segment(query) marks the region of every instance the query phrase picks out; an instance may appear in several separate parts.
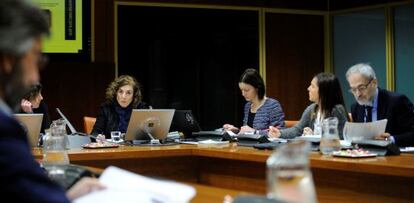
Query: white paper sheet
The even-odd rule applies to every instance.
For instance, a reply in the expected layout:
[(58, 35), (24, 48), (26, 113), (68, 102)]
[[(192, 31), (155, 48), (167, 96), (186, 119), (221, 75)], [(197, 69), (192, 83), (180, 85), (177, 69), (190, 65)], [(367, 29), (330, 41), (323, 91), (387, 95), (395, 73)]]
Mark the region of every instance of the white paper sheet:
[(194, 196), (196, 192), (194, 188), (190, 186), (170, 181), (159, 180), (142, 176), (110, 165), (102, 174), (99, 179), (101, 183), (107, 187), (105, 190), (96, 191), (75, 200), (74, 203), (108, 203), (112, 202), (123, 203), (135, 202), (152, 203), (156, 202), (159, 203), (185, 203), (190, 201)]
[(229, 141), (220, 141), (209, 139), (208, 140), (198, 141), (183, 141), (179, 143), (186, 144), (203, 145), (216, 145), (229, 144)]
[(345, 140), (352, 142), (353, 141), (365, 140), (369, 140), (373, 139), (377, 135), (385, 132), (387, 121), (387, 119), (382, 119), (384, 120), (374, 121), (375, 122), (362, 123), (346, 122), (344, 128), (343, 132)]

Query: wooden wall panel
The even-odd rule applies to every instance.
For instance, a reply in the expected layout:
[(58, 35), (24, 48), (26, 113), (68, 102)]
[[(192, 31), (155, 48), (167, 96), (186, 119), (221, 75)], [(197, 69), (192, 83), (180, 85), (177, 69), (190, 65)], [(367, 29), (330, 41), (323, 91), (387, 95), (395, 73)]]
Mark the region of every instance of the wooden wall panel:
[(308, 97), (307, 87), (309, 86), (311, 80), (316, 73), (324, 71), (324, 53), (323, 16), (302, 15), (267, 13), (266, 16), (266, 73), (267, 95), (276, 99), (280, 102), (288, 120), (298, 120), (306, 106), (310, 104)]
[(94, 30), (95, 28), (94, 37), (94, 41), (95, 61), (98, 62), (114, 63), (114, 13), (113, 0), (94, 0), (95, 3), (94, 8)]
[(113, 79), (114, 72), (114, 67), (105, 63), (69, 63), (50, 63), (46, 69), (41, 72), (41, 81), (43, 85), (42, 93), (45, 101), (49, 109), (49, 114), (52, 120), (59, 118), (59, 117), (55, 109), (60, 108), (65, 115), (78, 131), (83, 131), (83, 115), (96, 116), (100, 105), (104, 100), (105, 95), (104, 93), (107, 86)]

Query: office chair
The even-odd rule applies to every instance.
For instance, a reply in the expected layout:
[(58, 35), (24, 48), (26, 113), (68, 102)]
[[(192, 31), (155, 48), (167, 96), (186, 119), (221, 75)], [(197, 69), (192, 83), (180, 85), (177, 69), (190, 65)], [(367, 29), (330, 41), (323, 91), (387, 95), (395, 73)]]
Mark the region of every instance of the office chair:
[(96, 121), (96, 118), (95, 117), (91, 117), (85, 116), (83, 117), (84, 123), (84, 129), (85, 133), (90, 134), (91, 134), (93, 127)]

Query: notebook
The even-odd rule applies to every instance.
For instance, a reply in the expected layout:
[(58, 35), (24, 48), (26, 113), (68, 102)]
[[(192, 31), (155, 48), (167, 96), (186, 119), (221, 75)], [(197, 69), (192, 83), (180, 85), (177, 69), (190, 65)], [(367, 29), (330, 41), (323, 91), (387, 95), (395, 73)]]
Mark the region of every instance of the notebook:
[(56, 110), (61, 117), (65, 120), (67, 125), (71, 132), (72, 133), (68, 136), (69, 144), (69, 148), (72, 149), (78, 149), (82, 148), (82, 146), (91, 142), (91, 141), (90, 137), (95, 138), (94, 136), (86, 134), (87, 133), (78, 132), (61, 111), (59, 108), (56, 108)]
[(43, 118), (43, 114), (28, 114), (22, 113), (24, 114), (14, 114), (16, 119), (17, 119), (25, 130), (31, 147), (37, 147), (38, 145), (39, 137)]

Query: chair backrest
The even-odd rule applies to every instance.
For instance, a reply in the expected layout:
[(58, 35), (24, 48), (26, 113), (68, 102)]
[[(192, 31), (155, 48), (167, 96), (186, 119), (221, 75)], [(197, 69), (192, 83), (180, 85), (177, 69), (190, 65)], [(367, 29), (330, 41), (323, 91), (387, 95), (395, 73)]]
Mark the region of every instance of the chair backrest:
[(95, 117), (91, 117), (85, 116), (84, 118), (83, 116), (84, 124), (84, 129), (85, 133), (90, 134), (91, 134), (93, 128), (96, 121), (96, 118)]
[(296, 120), (285, 120), (285, 127), (288, 128), (292, 127), (298, 123), (300, 121)]

